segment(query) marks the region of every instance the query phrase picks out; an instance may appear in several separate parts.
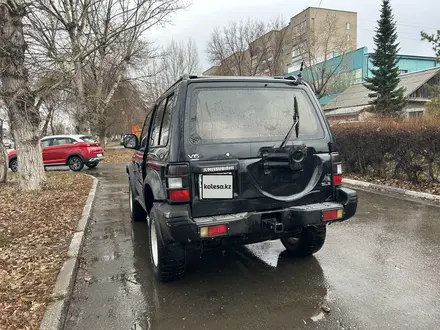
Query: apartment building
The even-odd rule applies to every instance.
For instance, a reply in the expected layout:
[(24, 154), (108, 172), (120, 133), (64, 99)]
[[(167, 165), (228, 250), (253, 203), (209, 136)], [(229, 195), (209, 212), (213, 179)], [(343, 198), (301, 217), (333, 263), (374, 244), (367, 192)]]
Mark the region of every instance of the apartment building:
[(232, 54), (204, 72), (203, 75), (279, 75), (298, 70), (303, 60), (308, 67), (323, 61), (327, 56), (331, 58), (338, 54), (357, 49), (357, 13), (323, 8), (310, 7), (291, 18), (288, 25), (278, 30), (272, 30), (249, 43), (247, 50)]

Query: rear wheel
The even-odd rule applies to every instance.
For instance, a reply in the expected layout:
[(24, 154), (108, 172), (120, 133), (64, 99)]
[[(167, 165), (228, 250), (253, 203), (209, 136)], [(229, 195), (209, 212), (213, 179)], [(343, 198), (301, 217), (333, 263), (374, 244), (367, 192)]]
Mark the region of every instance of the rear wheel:
[(9, 166), (12, 172), (17, 172), (18, 170), (18, 162), (16, 158), (14, 159), (12, 159), (9, 164)]
[(299, 237), (290, 237), (282, 238), (281, 241), (289, 253), (294, 256), (300, 257), (309, 256), (319, 251), (323, 246), (325, 241), (326, 235), (326, 225), (321, 225), (317, 226), (312, 226), (303, 228)]
[(75, 171), (80, 171), (82, 170), (84, 166), (84, 162), (83, 161), (80, 157), (76, 156), (73, 156), (69, 158), (68, 163), (70, 170)]
[(98, 162), (91, 162), (93, 163), (89, 163), (85, 165), (89, 168), (93, 168), (98, 167), (96, 166), (100, 163)]
[(156, 278), (163, 282), (169, 282), (180, 278), (184, 276), (186, 268), (186, 254), (185, 247), (178, 243), (167, 244), (163, 242), (160, 230), (160, 226), (156, 219), (153, 210), (150, 214), (149, 239), (150, 254), (151, 264)]
[(131, 217), (132, 221), (137, 222), (145, 221), (146, 217), (146, 214), (141, 205), (136, 201), (132, 190), (130, 182), (129, 184), (129, 205)]

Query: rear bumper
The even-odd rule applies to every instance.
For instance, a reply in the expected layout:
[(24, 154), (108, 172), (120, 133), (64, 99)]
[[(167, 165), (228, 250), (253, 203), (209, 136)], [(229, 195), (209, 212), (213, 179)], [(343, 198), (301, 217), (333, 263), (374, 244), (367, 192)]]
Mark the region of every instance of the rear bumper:
[[(190, 218), (189, 205), (172, 205), (165, 203), (155, 203), (155, 218), (159, 220), (163, 239), (169, 242), (192, 243), (200, 241), (224, 240), (232, 238), (240, 239), (243, 243), (277, 238), (285, 236), (301, 227), (320, 225), (328, 223), (345, 221), (354, 216), (357, 208), (357, 191), (343, 187), (337, 189), (337, 201), (290, 207), (285, 209), (261, 212), (251, 212), (199, 218)], [(200, 228), (220, 224), (227, 224), (228, 231), (226, 235), (207, 238), (200, 238)], [(339, 219), (330, 221), (323, 221), (323, 211), (329, 211), (343, 208), (343, 217)]]
[(101, 157), (94, 157), (83, 160), (86, 162), (84, 163), (93, 163), (98, 162), (104, 160), (104, 156), (99, 156)]

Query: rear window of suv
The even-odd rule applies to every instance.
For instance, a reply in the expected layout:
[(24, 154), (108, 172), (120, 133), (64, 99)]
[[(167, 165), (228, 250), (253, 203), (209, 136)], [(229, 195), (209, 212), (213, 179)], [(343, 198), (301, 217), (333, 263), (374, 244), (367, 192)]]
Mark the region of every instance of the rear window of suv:
[(294, 105), (294, 98), (297, 98), (299, 113), (299, 137), (302, 139), (319, 138), (323, 137), (322, 127), (318, 119), (317, 114), (305, 92), (301, 89), (285, 88), (262, 87), (238, 88), (234, 87), (216, 88), (197, 88), (193, 90), (190, 105), (190, 138), (192, 143), (209, 143), (283, 140), (293, 123)]
[(85, 142), (90, 143), (98, 142), (96, 138), (89, 136), (81, 136), (80, 139), (81, 140)]

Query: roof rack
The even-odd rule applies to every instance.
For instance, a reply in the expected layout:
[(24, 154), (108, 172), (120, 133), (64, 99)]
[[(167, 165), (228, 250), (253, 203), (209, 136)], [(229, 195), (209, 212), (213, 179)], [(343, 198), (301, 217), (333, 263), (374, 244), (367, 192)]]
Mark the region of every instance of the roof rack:
[(198, 76), (197, 75), (183, 74), (183, 75), (179, 77), (180, 78), (176, 80), (165, 92), (169, 91), (172, 88), (177, 84), (182, 81), (184, 81), (198, 78)]
[(195, 79), (199, 77), (196, 75), (184, 74), (178, 79), (181, 80), (186, 80)]
[(298, 77), (293, 75), (290, 75), (286, 76), (275, 76), (274, 79), (280, 79), (293, 81), (291, 82), (296, 85), (301, 84), (303, 84), (303, 80), (302, 77)]

